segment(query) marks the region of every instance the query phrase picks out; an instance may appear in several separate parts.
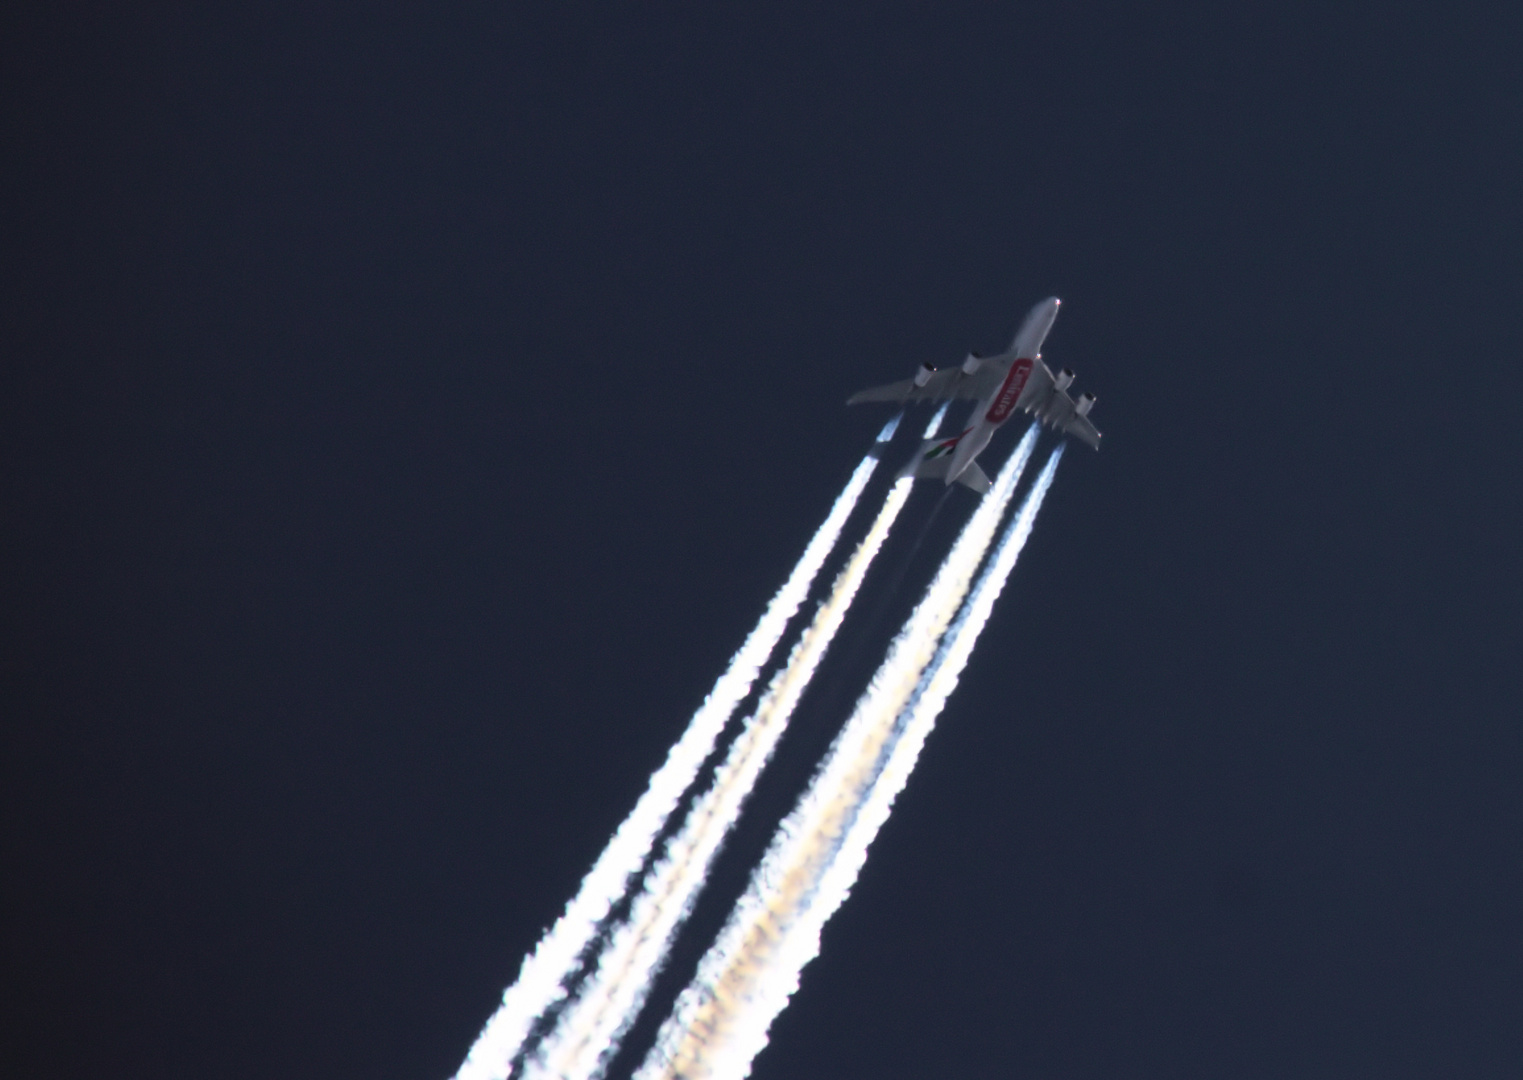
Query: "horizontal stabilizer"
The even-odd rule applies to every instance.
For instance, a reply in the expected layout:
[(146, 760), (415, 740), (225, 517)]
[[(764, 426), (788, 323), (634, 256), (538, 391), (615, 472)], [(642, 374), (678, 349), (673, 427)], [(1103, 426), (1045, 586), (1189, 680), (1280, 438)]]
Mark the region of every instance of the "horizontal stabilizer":
[[(946, 481), (955, 446), (960, 437), (952, 439), (936, 439), (926, 440), (917, 454), (901, 472), (900, 477), (912, 476), (917, 479), (937, 479)], [(987, 493), (992, 485), (990, 480), (975, 460), (957, 477), (957, 482), (981, 495)]]
[(967, 487), (980, 495), (987, 494), (992, 486), (991, 481), (976, 461), (970, 463), (958, 478), (957, 482)]

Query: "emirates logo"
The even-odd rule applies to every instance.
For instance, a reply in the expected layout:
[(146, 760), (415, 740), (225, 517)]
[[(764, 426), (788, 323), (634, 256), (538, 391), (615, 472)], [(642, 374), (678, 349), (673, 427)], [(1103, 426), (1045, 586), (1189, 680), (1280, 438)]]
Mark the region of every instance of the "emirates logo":
[(986, 418), (990, 423), (999, 424), (1008, 418), (1023, 390), (1033, 366), (1033, 359), (1021, 358), (1014, 362), (993, 404), (987, 413)]

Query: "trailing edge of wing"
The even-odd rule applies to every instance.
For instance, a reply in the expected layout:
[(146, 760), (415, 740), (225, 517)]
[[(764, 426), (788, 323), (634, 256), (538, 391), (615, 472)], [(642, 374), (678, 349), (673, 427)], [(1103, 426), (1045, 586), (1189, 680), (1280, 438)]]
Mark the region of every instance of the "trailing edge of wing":
[(1073, 400), (1063, 391), (1053, 389), (1043, 404), (1029, 409), (1042, 423), (1054, 429), (1079, 439), (1094, 449), (1099, 450), (1101, 435), (1087, 416), (1079, 414)]
[(916, 386), (913, 379), (906, 380), (861, 391), (848, 398), (847, 405), (878, 402), (893, 403), (957, 400), (979, 400), (1002, 378), (1009, 365), (1007, 360), (986, 363), (971, 375), (964, 372), (961, 367), (944, 368), (933, 372), (923, 386)]
[(899, 403), (912, 400), (917, 389), (910, 379), (898, 383), (890, 384), (857, 392), (847, 399), (847, 405), (878, 402)]
[(1023, 396), (1023, 410), (1054, 430), (1075, 437), (1097, 451), (1100, 445), (1101, 435), (1086, 415), (1080, 414), (1073, 399), (1064, 391), (1057, 388), (1055, 379), (1045, 364), (1039, 363), (1034, 367), (1029, 380), (1026, 393), (1030, 397)]
[(1101, 434), (1087, 417), (1075, 415), (1062, 427), (1065, 432), (1077, 438), (1096, 450), (1100, 449)]

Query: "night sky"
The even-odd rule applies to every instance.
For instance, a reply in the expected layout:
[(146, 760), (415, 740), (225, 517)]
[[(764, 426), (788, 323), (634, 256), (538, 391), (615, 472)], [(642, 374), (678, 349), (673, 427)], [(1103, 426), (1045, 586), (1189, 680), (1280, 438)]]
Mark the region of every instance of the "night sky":
[[(1523, 22), (1509, 6), (1068, 4), (689, 7), (495, 4), (443, 11), (325, 5), (10, 9), (1, 32), (5, 162), (0, 420), (4, 1051), (9, 1076), (446, 1078), (795, 560), (888, 412), (842, 404), (852, 391), (1005, 345), (1026, 308), (1050, 293), (1065, 303), (1044, 355), (1097, 395), (1103, 451), (1071, 445), (1027, 550), (917, 770), (754, 1072), (759, 1079), (1523, 1076), (1523, 729), (1519, 559), (1523, 295)], [(757, 795), (654, 999), (669, 1005), (935, 561), (904, 529)], [(959, 488), (931, 523), (933, 549), (973, 504)], [(655, 1029), (653, 1012), (613, 1071), (624, 1080)], [(904, 519), (921, 528), (941, 493), (926, 485)]]

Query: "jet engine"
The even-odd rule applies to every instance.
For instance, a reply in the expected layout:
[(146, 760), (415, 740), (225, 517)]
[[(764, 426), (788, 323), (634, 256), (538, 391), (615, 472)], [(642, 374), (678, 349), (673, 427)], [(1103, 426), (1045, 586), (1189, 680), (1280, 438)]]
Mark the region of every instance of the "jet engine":
[(1093, 407), (1097, 399), (1094, 394), (1086, 393), (1082, 393), (1079, 397), (1075, 407), (1075, 413), (1079, 416), (1087, 416)]
[(978, 370), (982, 363), (982, 358), (974, 353), (969, 353), (961, 365), (962, 372), (966, 375), (972, 375)]
[(922, 388), (928, 383), (936, 369), (929, 364), (925, 362), (916, 373), (913, 379), (914, 386), (918, 388)]
[(1064, 391), (1074, 382), (1075, 374), (1072, 370), (1065, 368), (1055, 377), (1054, 386), (1057, 391)]

